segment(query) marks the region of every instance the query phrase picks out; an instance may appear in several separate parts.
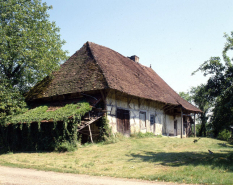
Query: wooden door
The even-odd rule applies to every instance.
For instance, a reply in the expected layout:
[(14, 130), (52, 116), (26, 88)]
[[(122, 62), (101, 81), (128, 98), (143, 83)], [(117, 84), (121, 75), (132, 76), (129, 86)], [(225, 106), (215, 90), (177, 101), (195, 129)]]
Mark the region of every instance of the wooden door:
[(175, 120), (174, 123), (174, 136), (177, 136), (177, 120)]
[(117, 110), (117, 131), (123, 134), (124, 135), (130, 135), (130, 125), (129, 116), (129, 112), (128, 110), (118, 109)]

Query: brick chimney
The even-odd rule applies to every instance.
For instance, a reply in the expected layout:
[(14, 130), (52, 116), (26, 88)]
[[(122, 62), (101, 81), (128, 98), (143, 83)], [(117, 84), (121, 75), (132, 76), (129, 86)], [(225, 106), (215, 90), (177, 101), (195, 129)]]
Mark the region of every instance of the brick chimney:
[(134, 55), (130, 57), (127, 57), (135, 62), (139, 63), (139, 57), (135, 55)]

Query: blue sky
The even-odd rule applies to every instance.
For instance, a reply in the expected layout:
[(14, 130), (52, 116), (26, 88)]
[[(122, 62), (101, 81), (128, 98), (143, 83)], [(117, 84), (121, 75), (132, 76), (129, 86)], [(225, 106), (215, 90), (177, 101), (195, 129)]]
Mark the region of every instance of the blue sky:
[(149, 67), (151, 64), (154, 71), (160, 75), (176, 92), (187, 91), (192, 87), (206, 82), (206, 78), (204, 78), (200, 72), (191, 77), (191, 73), (197, 69), (201, 64), (212, 56), (220, 56), (225, 43), (224, 32), (229, 34), (233, 29), (233, 0), (65, 0), (42, 0), (49, 5), (53, 5), (53, 9), (49, 11), (50, 17), (50, 21), (54, 21), (60, 29), (61, 38), (67, 42), (62, 49), (69, 51), (69, 56), (81, 48), (86, 41), (90, 41), (110, 48), (126, 56), (136, 55), (140, 58), (139, 62), (144, 65)]

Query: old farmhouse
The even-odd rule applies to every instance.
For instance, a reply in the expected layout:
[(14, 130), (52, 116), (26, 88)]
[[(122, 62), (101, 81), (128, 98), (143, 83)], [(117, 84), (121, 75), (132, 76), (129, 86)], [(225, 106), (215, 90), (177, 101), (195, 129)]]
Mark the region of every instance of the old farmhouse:
[[(195, 124), (193, 117), (202, 110), (200, 110), (182, 98), (154, 71), (149, 67), (140, 64), (138, 56), (126, 57), (111, 49), (91, 42), (86, 42), (81, 49), (74, 54), (61, 66), (60, 70), (53, 73), (53, 77), (48, 77), (39, 83), (28, 93), (26, 98), (29, 103), (40, 104), (45, 102), (56, 103), (73, 102), (85, 98), (92, 104), (93, 110), (106, 114), (113, 133), (119, 132), (125, 135), (129, 135), (138, 132), (151, 132), (157, 135), (161, 135), (187, 137), (191, 134), (191, 124)], [(94, 119), (89, 118), (79, 129), (79, 131), (90, 125), (94, 127), (95, 121), (103, 114), (100, 114)]]

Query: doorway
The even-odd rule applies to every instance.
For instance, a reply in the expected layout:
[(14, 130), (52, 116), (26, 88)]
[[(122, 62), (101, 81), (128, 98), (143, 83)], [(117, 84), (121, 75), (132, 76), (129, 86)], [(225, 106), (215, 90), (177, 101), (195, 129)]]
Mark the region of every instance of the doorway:
[(118, 132), (123, 134), (124, 135), (128, 135), (129, 137), (130, 133), (130, 123), (129, 118), (130, 118), (129, 114), (129, 110), (119, 109), (117, 109), (117, 130)]
[(174, 123), (174, 136), (177, 136), (177, 120), (175, 120)]

